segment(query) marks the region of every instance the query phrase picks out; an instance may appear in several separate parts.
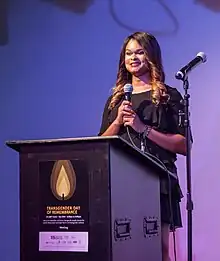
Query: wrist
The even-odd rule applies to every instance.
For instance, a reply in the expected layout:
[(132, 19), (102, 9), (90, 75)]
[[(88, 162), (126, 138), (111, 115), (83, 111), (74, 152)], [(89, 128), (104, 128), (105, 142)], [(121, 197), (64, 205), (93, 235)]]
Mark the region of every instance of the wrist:
[(144, 125), (143, 131), (141, 133), (143, 137), (143, 138), (147, 138), (150, 133), (152, 129), (152, 127), (148, 125)]
[(112, 124), (117, 127), (120, 127), (122, 124), (116, 119), (115, 119)]
[(142, 123), (140, 128), (139, 131), (140, 134), (143, 134), (147, 126), (148, 125), (146, 125), (143, 123)]

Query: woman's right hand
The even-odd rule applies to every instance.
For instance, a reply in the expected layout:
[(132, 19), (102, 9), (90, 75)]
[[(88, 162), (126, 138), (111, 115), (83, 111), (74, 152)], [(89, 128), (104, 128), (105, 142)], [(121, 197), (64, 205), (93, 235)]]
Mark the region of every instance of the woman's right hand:
[(123, 117), (125, 116), (129, 117), (127, 116), (132, 116), (134, 113), (132, 109), (132, 105), (131, 102), (124, 100), (121, 104), (118, 109), (118, 113), (116, 118), (115, 120), (115, 124), (120, 125), (124, 124), (123, 123)]

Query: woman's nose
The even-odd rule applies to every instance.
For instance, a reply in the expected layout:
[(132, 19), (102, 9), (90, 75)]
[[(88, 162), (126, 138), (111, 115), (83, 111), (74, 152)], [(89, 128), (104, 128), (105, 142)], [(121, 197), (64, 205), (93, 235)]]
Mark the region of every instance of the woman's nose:
[(133, 53), (131, 57), (132, 60), (135, 60), (137, 58), (135, 53)]

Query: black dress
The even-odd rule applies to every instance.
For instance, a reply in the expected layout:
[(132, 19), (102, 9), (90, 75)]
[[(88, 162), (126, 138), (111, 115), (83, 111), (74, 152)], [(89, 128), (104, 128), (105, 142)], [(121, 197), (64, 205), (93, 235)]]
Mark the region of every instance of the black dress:
[[(143, 123), (151, 126), (156, 130), (163, 133), (176, 134), (184, 135), (184, 131), (183, 124), (179, 124), (179, 110), (183, 110), (183, 106), (181, 102), (182, 98), (181, 94), (174, 88), (166, 86), (170, 98), (167, 104), (160, 104), (158, 107), (151, 102), (151, 91), (134, 94), (132, 94), (132, 103), (133, 109), (137, 114)], [(161, 160), (165, 164), (168, 169), (177, 175), (177, 169), (175, 165), (176, 158), (176, 154), (162, 148), (147, 138), (146, 145), (146, 151), (152, 154)], [(178, 178), (175, 182), (172, 178), (171, 187), (172, 208), (174, 228), (181, 227), (182, 225), (180, 207), (180, 203), (182, 196), (181, 190), (178, 182)], [(169, 196), (168, 178), (161, 179), (161, 221), (164, 223), (171, 224), (171, 214)], [(113, 109), (109, 111), (108, 107), (111, 99), (111, 95), (106, 102), (102, 118), (102, 122), (99, 135), (103, 134), (109, 126), (115, 119), (117, 115), (118, 108), (123, 100), (124, 96)], [(140, 147), (140, 135), (131, 128), (129, 127), (131, 137), (136, 146)], [(118, 134), (130, 143), (130, 140), (125, 127), (122, 126)]]

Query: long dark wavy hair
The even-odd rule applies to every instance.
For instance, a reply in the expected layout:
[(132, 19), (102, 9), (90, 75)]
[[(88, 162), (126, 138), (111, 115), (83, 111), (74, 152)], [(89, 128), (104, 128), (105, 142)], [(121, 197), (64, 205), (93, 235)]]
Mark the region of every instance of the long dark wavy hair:
[(169, 98), (166, 87), (164, 83), (165, 79), (165, 76), (162, 63), (161, 50), (159, 45), (155, 37), (149, 33), (143, 32), (135, 32), (135, 33), (127, 37), (124, 42), (120, 55), (119, 66), (117, 76), (116, 85), (113, 89), (113, 94), (109, 105), (109, 109), (112, 109), (120, 100), (124, 93), (123, 89), (124, 85), (128, 83), (132, 83), (132, 75), (127, 70), (125, 66), (125, 52), (128, 42), (132, 39), (137, 41), (143, 49), (144, 51), (150, 74), (150, 82), (152, 90), (152, 102), (157, 105), (161, 103), (166, 103)]

